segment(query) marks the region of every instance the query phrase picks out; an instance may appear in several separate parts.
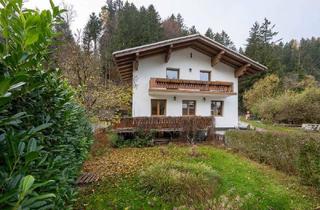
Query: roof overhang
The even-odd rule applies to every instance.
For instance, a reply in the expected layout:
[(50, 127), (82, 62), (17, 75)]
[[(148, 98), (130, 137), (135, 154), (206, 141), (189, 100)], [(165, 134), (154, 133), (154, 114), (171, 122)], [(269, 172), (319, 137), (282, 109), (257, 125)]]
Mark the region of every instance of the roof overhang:
[(114, 52), (113, 57), (114, 62), (121, 76), (121, 79), (125, 81), (132, 81), (133, 71), (138, 69), (139, 59), (151, 56), (158, 54), (165, 54), (164, 58), (164, 62), (168, 62), (170, 58), (172, 52), (181, 49), (185, 48), (190, 47), (198, 51), (211, 57), (211, 65), (213, 66), (220, 62), (224, 63), (236, 69), (235, 74), (236, 77), (242, 77), (240, 76), (250, 75), (267, 70), (267, 67), (235, 51), (228, 48), (217, 42), (199, 34), (196, 34), (187, 36), (171, 39), (154, 43), (126, 49)]

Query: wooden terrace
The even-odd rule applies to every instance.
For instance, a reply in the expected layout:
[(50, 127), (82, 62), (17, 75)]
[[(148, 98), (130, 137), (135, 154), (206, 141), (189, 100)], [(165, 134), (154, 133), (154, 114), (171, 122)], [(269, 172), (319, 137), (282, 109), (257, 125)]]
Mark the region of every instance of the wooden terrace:
[(206, 130), (214, 126), (214, 117), (190, 116), (175, 117), (161, 116), (153, 116), (151, 117), (133, 117), (121, 118), (120, 122), (114, 126), (114, 130), (118, 133), (134, 132), (138, 130), (147, 130), (164, 131), (162, 132), (169, 131), (167, 132), (176, 131), (183, 131), (187, 127), (192, 127), (197, 130)]

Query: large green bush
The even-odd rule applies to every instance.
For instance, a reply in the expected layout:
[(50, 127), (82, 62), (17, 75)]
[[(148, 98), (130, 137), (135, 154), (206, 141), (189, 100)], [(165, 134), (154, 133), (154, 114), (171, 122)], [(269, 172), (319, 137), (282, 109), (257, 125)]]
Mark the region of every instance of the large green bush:
[(299, 175), (304, 183), (314, 186), (320, 190), (320, 135), (315, 133), (295, 132), (268, 132), (246, 131), (228, 131), (226, 134), (226, 145), (234, 150), (239, 152), (254, 160), (270, 165), (277, 169), (285, 172), (289, 174)]
[(320, 113), (318, 109), (320, 106), (320, 89), (313, 77), (307, 76), (299, 82), (296, 80), (295, 85), (286, 83), (286, 77), (281, 80), (277, 75), (270, 75), (256, 82), (252, 88), (244, 93), (244, 103), (247, 109), (251, 111), (256, 116), (262, 119), (270, 122), (298, 124), (307, 123), (320, 123)]
[(1, 34), (0, 51), (0, 176), (0, 209), (38, 209), (42, 208), (57, 209), (68, 209), (75, 196), (74, 183), (91, 142), (91, 129), (82, 108), (76, 104), (72, 91), (66, 82), (60, 78), (56, 71), (48, 71), (43, 64), (47, 62), (48, 48), (54, 35), (52, 26), (57, 22), (62, 11), (51, 2), (52, 11), (22, 10), (23, 0), (2, 0), (0, 8), (0, 30)]
[(276, 97), (266, 99), (257, 104), (256, 105), (256, 114), (263, 119), (269, 121), (281, 123), (292, 123), (296, 124), (307, 123), (320, 123), (320, 114), (319, 110), (320, 104), (320, 88), (314, 87), (309, 88), (301, 92), (295, 92), (289, 91), (282, 94)]
[(268, 98), (271, 98), (275, 96), (279, 93), (280, 85), (280, 79), (277, 75), (273, 74), (269, 75), (265, 77), (256, 82), (251, 89), (245, 92), (243, 96), (244, 102), (245, 107), (254, 113), (258, 112), (256, 111), (256, 105)]

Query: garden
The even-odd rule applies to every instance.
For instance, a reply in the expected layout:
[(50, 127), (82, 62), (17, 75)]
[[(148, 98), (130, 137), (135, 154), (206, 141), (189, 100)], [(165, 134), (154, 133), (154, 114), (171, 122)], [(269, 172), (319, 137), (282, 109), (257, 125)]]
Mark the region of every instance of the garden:
[(170, 145), (140, 148), (125, 147), (120, 149), (110, 147), (102, 153), (94, 153), (85, 163), (83, 172), (95, 172), (100, 179), (98, 182), (80, 187), (79, 199), (76, 208), (95, 209), (314, 209), (320, 204), (319, 193), (315, 188), (301, 184), (300, 179), (295, 176), (290, 176), (269, 166), (252, 161), (232, 151), (208, 145), (191, 146), (187, 144), (168, 144)]

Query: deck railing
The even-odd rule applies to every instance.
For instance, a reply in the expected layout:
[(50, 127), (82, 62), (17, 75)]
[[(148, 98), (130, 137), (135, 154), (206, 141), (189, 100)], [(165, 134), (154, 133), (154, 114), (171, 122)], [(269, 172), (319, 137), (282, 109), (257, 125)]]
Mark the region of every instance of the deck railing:
[(151, 90), (163, 89), (172, 90), (184, 90), (207, 91), (221, 93), (233, 93), (233, 82), (211, 81), (189, 80), (174, 79), (156, 78), (151, 78), (150, 81), (149, 85)]
[(188, 126), (193, 125), (198, 129), (207, 129), (214, 126), (214, 118), (212, 117), (192, 116), (170, 117), (155, 116), (153, 117), (135, 117), (121, 118), (120, 122), (114, 126), (114, 129), (118, 130), (125, 129), (129, 129), (133, 130), (140, 129), (145, 129), (166, 130), (180, 130), (187, 125)]

